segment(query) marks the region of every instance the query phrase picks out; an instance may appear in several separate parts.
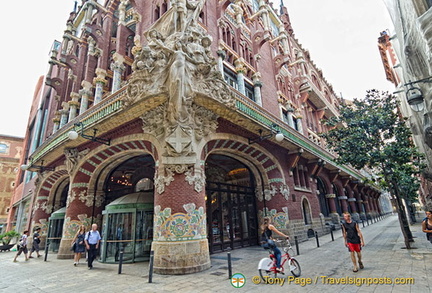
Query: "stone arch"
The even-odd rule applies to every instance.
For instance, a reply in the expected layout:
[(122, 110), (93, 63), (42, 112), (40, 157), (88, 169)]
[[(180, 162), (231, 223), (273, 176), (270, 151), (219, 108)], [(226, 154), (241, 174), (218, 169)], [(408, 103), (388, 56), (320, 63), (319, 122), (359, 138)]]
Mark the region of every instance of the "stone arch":
[(158, 153), (155, 146), (151, 141), (133, 139), (128, 141), (119, 142), (101, 150), (97, 150), (88, 154), (82, 161), (84, 162), (77, 170), (74, 178), (79, 178), (81, 183), (76, 183), (74, 179), (73, 185), (76, 186), (76, 184), (82, 186), (82, 183), (86, 183), (86, 187), (95, 186), (101, 183), (97, 183), (93, 173), (99, 170), (99, 172), (109, 172), (102, 168), (116, 161), (120, 162), (137, 154), (137, 152), (141, 153), (143, 152), (151, 154), (156, 163), (158, 159)]
[(48, 229), (48, 219), (54, 210), (55, 206), (54, 200), (56, 192), (58, 192), (59, 187), (67, 181), (68, 175), (67, 171), (64, 167), (57, 167), (55, 171), (48, 173), (44, 176), (39, 176), (38, 180), (41, 180), (36, 191), (36, 200), (33, 208), (32, 229), (39, 226), (42, 230), (40, 235), (46, 236)]
[(309, 199), (305, 196), (302, 196), (301, 200), (302, 214), (305, 226), (306, 225), (311, 225), (312, 223), (312, 212), (310, 203)]
[[(269, 186), (273, 185), (277, 190), (282, 186), (286, 185), (284, 174), (280, 165), (275, 157), (258, 145), (251, 146), (245, 141), (241, 141), (245, 138), (240, 138), (230, 135), (215, 135), (209, 140), (208, 140), (202, 148), (201, 155), (201, 160), (205, 160), (210, 153), (228, 153), (242, 159), (242, 162), (248, 161), (254, 165), (256, 172), (260, 172), (264, 181), (261, 183), (265, 186)], [(255, 175), (257, 179), (261, 176), (256, 173)]]

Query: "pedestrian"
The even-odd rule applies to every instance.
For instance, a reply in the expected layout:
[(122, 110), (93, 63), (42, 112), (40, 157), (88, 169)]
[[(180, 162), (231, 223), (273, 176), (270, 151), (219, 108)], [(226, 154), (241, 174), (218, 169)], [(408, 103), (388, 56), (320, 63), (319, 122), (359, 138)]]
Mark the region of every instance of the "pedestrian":
[(345, 246), (348, 247), (354, 267), (353, 268), (353, 272), (358, 272), (357, 262), (355, 254), (357, 254), (359, 268), (362, 269), (364, 268), (362, 261), (361, 247), (364, 247), (364, 240), (358, 224), (352, 220), (350, 213), (344, 213), (344, 222), (342, 222), (342, 229), (343, 235), (345, 242)]
[(84, 253), (86, 248), (85, 239), (85, 225), (81, 225), (78, 230), (73, 239), (72, 244), (72, 249), (74, 253), (74, 266), (78, 266), (82, 253)]
[(17, 262), (17, 257), (22, 253), (24, 253), (25, 257), (25, 259), (27, 262), (29, 258), (27, 256), (28, 251), (27, 246), (27, 242), (29, 234), (29, 230), (25, 230), (22, 235), (18, 244), (18, 251), (13, 261), (13, 262)]
[(431, 211), (426, 211), (426, 217), (422, 222), (422, 230), (425, 234), (426, 232), (426, 237), (432, 244), (432, 211), (430, 210)]
[(274, 232), (283, 237), (287, 239), (290, 237), (281, 232), (271, 223), (271, 219), (268, 217), (263, 217), (263, 222), (261, 226), (262, 233), (261, 238), (262, 247), (266, 249), (271, 249), (276, 259), (276, 268), (279, 272), (281, 269), (281, 251), (276, 245), (274, 241), (272, 236), (272, 232)]
[(92, 228), (89, 232), (85, 234), (85, 244), (88, 254), (87, 256), (88, 260), (88, 268), (89, 270), (93, 268), (93, 262), (96, 258), (98, 254), (98, 251), (101, 238), (99, 231), (96, 229), (98, 228), (97, 224), (92, 224)]
[(35, 229), (35, 233), (33, 235), (33, 241), (31, 250), (29, 256), (29, 258), (33, 258), (32, 255), (32, 254), (35, 250), (37, 254), (37, 257), (41, 257), (41, 254), (39, 253), (40, 247), (39, 249), (39, 245), (41, 241), (40, 239), (41, 235), (39, 234), (41, 230), (40, 226)]

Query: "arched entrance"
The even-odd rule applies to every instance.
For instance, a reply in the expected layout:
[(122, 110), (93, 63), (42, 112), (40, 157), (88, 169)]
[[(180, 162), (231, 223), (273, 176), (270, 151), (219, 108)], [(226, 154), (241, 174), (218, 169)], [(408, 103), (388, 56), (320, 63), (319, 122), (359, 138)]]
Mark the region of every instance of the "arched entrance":
[(247, 246), (256, 245), (258, 237), (257, 226), (257, 215), (255, 197), (255, 179), (250, 169), (240, 161), (224, 155), (216, 154), (208, 156), (205, 169), (207, 182), (206, 189), (207, 223), (210, 253)]
[(317, 181), (318, 196), (320, 207), (321, 213), (326, 217), (328, 217), (330, 212), (330, 210), (328, 202), (325, 196), (326, 196), (327, 192), (327, 189), (323, 181), (318, 176)]
[(125, 262), (135, 262), (148, 260), (150, 253), (150, 249), (153, 236), (154, 190), (154, 185), (155, 163), (151, 155), (146, 154), (128, 159), (117, 166), (110, 172), (105, 181), (104, 187), (105, 199), (105, 206), (102, 231), (103, 239), (101, 250), (101, 258), (103, 262), (118, 262), (120, 252), (122, 249)]

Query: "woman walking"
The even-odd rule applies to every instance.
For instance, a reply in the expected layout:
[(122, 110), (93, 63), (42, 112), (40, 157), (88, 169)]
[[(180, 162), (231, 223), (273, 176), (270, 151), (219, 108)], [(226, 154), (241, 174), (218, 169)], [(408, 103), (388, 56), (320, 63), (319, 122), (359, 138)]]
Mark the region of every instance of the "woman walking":
[(72, 242), (72, 246), (74, 253), (74, 266), (77, 266), (81, 257), (81, 254), (85, 252), (85, 244), (84, 240), (85, 236), (85, 226), (81, 225), (74, 238)]

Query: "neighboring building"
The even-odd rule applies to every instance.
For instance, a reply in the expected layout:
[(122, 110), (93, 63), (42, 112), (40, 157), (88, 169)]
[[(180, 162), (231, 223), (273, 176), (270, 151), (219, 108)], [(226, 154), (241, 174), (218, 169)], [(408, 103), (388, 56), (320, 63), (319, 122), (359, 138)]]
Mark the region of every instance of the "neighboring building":
[(385, 0), (387, 6), (394, 25), (395, 33), (382, 32), (378, 40), (378, 44), (388, 80), (395, 84), (398, 88), (397, 93), (401, 102), (401, 112), (408, 120), (413, 133), (413, 138), (420, 151), (426, 154), (427, 169), (422, 175), (422, 185), (420, 191), (420, 199), (422, 204), (432, 208), (432, 122), (432, 112), (430, 112), (432, 104), (432, 0), (409, 0), (405, 1), (393, 0)]
[(0, 135), (0, 235), (4, 229), (5, 230), (10, 203), (14, 192), (16, 179), (20, 164), (20, 160), (23, 153), (23, 138), (4, 135)]
[[(79, 224), (99, 223), (103, 232), (102, 261), (116, 262), (122, 248), (126, 262), (148, 259), (150, 249), (154, 250), (156, 272), (164, 274), (182, 274), (200, 271), (210, 267), (210, 253), (259, 244), (259, 222), (264, 215), (270, 216), (278, 228), (304, 241), (311, 232), (329, 232), (327, 223), (338, 223), (342, 212), (352, 212), (355, 218), (373, 217), (381, 213), (378, 189), (362, 184), (362, 174), (351, 167), (338, 165), (318, 134), (328, 129), (319, 120), (338, 115), (339, 100), (330, 85), (294, 36), (286, 7), (275, 9), (266, 1), (186, 1), (180, 2), (111, 0), (107, 1), (85, 1), (70, 15), (62, 42), (53, 42), (49, 72), (34, 105), (26, 138), (26, 155), (29, 159), (19, 182), (23, 199), (36, 195), (31, 221), (32, 227), (41, 226), (61, 259), (71, 257), (70, 244)], [(21, 211), (15, 207), (14, 216)]]

